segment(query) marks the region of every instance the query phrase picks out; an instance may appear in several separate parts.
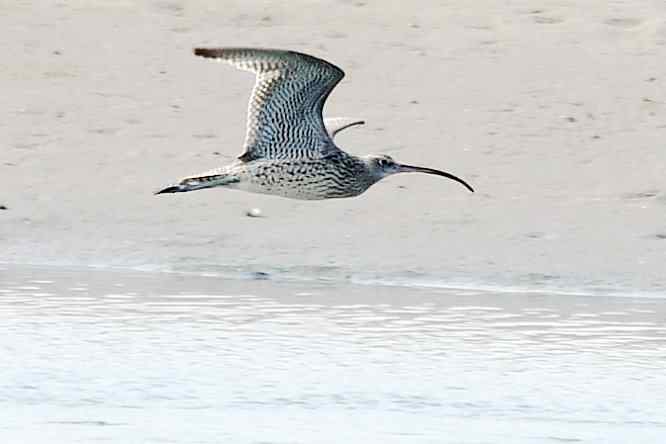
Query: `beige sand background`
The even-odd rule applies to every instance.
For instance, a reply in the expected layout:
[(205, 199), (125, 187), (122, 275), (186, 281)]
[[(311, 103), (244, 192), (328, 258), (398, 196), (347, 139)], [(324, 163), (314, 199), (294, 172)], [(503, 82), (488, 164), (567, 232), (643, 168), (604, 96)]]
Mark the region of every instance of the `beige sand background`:
[[(328, 267), (345, 272), (409, 273), (489, 284), (518, 285), (549, 282), (557, 286), (617, 286), (635, 290), (664, 291), (666, 265), (666, 4), (662, 1), (421, 1), (411, 5), (398, 1), (111, 1), (1, 2), (0, 7), (0, 92), (0, 203), (9, 209), (0, 211), (0, 262), (97, 264), (123, 266), (196, 267), (203, 264), (261, 268)], [(389, 178), (356, 199), (321, 202), (303, 202), (223, 190), (211, 190), (172, 196), (152, 196), (152, 192), (177, 178), (225, 163), (240, 152), (244, 134), (246, 104), (253, 81), (252, 75), (193, 57), (190, 50), (197, 45), (269, 46), (299, 50), (329, 59), (348, 73), (330, 98), (325, 114), (366, 118), (367, 125), (338, 136), (339, 145), (353, 153), (386, 152), (403, 162), (446, 169), (468, 180), (478, 191), (472, 195), (457, 184), (429, 176), (408, 175)], [(250, 207), (262, 208), (264, 218), (247, 218), (244, 213)]]

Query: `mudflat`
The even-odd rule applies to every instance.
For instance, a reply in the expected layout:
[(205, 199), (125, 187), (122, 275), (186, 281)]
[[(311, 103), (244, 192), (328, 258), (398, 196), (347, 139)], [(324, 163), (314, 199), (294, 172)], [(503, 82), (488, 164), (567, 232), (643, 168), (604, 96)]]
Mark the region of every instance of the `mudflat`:
[[(443, 280), (508, 285), (602, 288), (617, 287), (625, 291), (664, 292), (666, 173), (662, 140), (666, 131), (662, 74), (666, 67), (666, 6), (658, 2), (588, 2), (583, 6), (558, 2), (427, 2), (411, 7), (399, 2), (107, 2), (24, 2), (0, 6), (1, 46), (7, 62), (0, 70), (4, 105), (0, 111), (0, 205), (0, 258), (5, 262), (176, 268), (204, 264), (272, 270), (282, 267), (328, 267), (379, 274), (412, 273)], [(252, 75), (193, 57), (191, 48), (202, 45), (283, 47), (314, 54), (338, 65), (348, 73), (330, 97), (325, 114), (365, 118), (366, 126), (348, 130), (336, 139), (343, 148), (355, 153), (387, 153), (404, 162), (445, 169), (467, 179), (478, 191), (472, 195), (455, 183), (430, 176), (405, 175), (387, 179), (359, 198), (310, 203), (216, 189), (173, 196), (153, 196), (152, 192), (182, 176), (226, 163), (241, 152)], [(244, 214), (256, 206), (265, 217), (248, 219)]]

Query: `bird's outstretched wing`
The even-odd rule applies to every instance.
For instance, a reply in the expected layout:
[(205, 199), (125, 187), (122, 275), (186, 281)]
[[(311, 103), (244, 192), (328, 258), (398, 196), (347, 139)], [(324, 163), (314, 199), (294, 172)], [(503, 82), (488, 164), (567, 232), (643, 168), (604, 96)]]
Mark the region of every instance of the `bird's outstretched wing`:
[(343, 117), (336, 117), (332, 118), (325, 118), (324, 121), (325, 127), (328, 133), (332, 139), (340, 132), (349, 128), (357, 125), (361, 125), (365, 124), (365, 121), (361, 120)]
[(344, 76), (344, 72), (339, 68), (325, 61), (312, 56), (292, 51), (251, 48), (195, 48), (195, 55), (219, 60), (256, 74), (256, 82), (249, 103), (245, 151), (239, 158), (245, 162), (261, 158), (284, 158), (319, 157), (337, 149), (325, 127), (322, 116), (324, 103), (333, 88)]

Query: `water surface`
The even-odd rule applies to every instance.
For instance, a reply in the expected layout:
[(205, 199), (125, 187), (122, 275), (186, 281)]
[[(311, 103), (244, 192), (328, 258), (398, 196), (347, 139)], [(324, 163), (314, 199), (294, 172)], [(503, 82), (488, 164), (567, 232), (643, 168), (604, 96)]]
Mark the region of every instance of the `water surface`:
[(3, 266), (0, 270), (0, 375), (0, 435), (6, 443), (172, 442), (205, 443), (444, 443), (627, 442), (662, 443), (666, 434), (666, 314), (663, 298), (613, 297), (358, 285), (336, 282), (281, 282), (268, 279), (230, 279), (169, 273)]

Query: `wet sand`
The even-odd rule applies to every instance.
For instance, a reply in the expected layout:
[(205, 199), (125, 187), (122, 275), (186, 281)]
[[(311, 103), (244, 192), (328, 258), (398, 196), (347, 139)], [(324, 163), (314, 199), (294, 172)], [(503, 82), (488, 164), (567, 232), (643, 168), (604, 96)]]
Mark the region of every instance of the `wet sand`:
[(420, 443), (449, 442), (461, 443), (662, 442), (666, 427), (662, 408), (666, 402), (666, 309), (660, 299), (539, 294), (497, 294), (464, 290), (407, 288), (261, 280), (236, 280), (180, 274), (96, 270), (1, 267), (0, 312), (5, 321), (0, 329), (0, 349), (5, 357), (0, 385), (0, 434), (7, 443), (67, 442), (123, 442)]
[[(288, 6), (264, 2), (73, 2), (46, 4), (25, 2), (0, 6), (1, 49), (9, 61), (0, 71), (5, 106), (0, 111), (0, 203), (9, 208), (0, 212), (0, 260), (7, 262), (177, 268), (210, 264), (233, 267), (253, 266), (268, 272), (283, 267), (336, 267), (344, 272), (421, 273), (439, 280), (475, 281), (479, 284), (600, 288), (619, 288), (625, 291), (664, 292), (666, 173), (662, 142), (666, 131), (662, 74), (666, 69), (666, 6), (658, 2), (558, 2), (427, 2), (411, 9), (400, 2), (290, 2)], [(312, 53), (339, 64), (348, 74), (329, 99), (326, 115), (362, 117), (368, 124), (339, 136), (341, 146), (355, 153), (385, 152), (405, 162), (446, 169), (469, 180), (478, 191), (472, 195), (453, 182), (415, 174), (387, 179), (357, 199), (323, 202), (304, 202), (219, 190), (156, 197), (152, 192), (180, 177), (227, 162), (240, 152), (244, 135), (246, 102), (253, 82), (252, 75), (196, 58), (190, 53), (195, 45), (279, 46)], [(260, 207), (266, 218), (245, 218), (247, 208)]]

